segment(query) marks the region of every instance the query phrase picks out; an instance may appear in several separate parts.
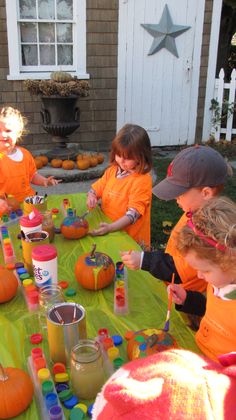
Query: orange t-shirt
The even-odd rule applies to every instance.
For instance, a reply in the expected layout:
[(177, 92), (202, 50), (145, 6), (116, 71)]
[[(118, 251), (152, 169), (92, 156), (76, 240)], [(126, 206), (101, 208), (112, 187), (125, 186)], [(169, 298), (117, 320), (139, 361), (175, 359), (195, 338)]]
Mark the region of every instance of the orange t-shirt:
[(165, 252), (169, 254), (173, 257), (174, 263), (181, 280), (183, 284), (184, 289), (189, 290), (203, 292), (207, 289), (207, 282), (204, 280), (197, 277), (197, 271), (188, 264), (181, 255), (177, 252), (175, 243), (175, 239), (176, 233), (180, 231), (182, 227), (186, 225), (187, 219), (186, 213), (185, 215), (184, 213), (178, 222), (173, 229), (169, 238)]
[(6, 155), (2, 155), (0, 158), (0, 195), (6, 194), (14, 196), (19, 202), (23, 201), (25, 197), (35, 194), (35, 191), (31, 188), (30, 183), (33, 176), (37, 171), (35, 163), (33, 158), (30, 152), (24, 148), (18, 147), (22, 153), (23, 157), (21, 161), (14, 161)]
[(139, 218), (135, 223), (128, 226), (124, 230), (139, 243), (143, 242), (146, 246), (150, 246), (150, 213), (152, 197), (152, 179), (150, 173), (142, 174), (134, 173), (122, 178), (116, 178), (117, 169), (117, 165), (113, 165), (107, 169), (104, 174), (99, 180), (92, 184), (92, 188), (95, 190), (97, 197), (102, 199), (102, 210), (113, 222), (124, 216), (128, 208), (133, 208), (138, 211), (141, 216)]
[(197, 344), (204, 354), (206, 354), (210, 359), (217, 360), (218, 355), (236, 351), (236, 300), (224, 300), (214, 295), (213, 291), (213, 287), (209, 284), (207, 288), (207, 295), (206, 312), (200, 324), (200, 327), (195, 336)]

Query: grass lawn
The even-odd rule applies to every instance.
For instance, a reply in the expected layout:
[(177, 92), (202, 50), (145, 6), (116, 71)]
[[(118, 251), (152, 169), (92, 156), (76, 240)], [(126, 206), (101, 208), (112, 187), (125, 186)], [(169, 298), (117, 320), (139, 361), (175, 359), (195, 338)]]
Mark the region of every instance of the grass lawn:
[[(168, 234), (163, 233), (163, 228), (162, 223), (165, 221), (171, 221), (174, 226), (182, 214), (182, 210), (176, 204), (175, 200), (168, 201), (164, 201), (160, 200), (153, 195), (152, 207), (151, 214), (151, 224), (152, 248), (156, 249), (166, 243), (168, 239)], [(154, 167), (157, 174), (157, 180), (158, 182), (164, 178), (165, 178), (168, 166), (172, 159), (154, 159)], [(234, 169), (234, 173), (232, 178), (230, 178), (224, 190), (223, 194), (229, 197), (236, 202), (236, 172)]]

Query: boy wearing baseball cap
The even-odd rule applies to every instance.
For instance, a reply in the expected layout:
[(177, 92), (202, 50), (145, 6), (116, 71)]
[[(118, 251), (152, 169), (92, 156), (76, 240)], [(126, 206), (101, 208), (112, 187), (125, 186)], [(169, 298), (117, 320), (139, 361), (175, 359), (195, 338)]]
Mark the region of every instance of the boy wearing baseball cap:
[(185, 262), (183, 257), (177, 252), (175, 244), (175, 237), (177, 232), (186, 224), (188, 212), (194, 212), (204, 205), (207, 200), (220, 193), (223, 189), (231, 168), (227, 164), (225, 160), (217, 151), (210, 147), (200, 145), (196, 145), (187, 148), (178, 153), (174, 159), (169, 165), (166, 178), (159, 183), (153, 188), (153, 192), (158, 198), (166, 201), (175, 199), (184, 212), (184, 213), (172, 231), (165, 251), (161, 250), (150, 252), (139, 252), (133, 251), (132, 253), (124, 252), (121, 253), (123, 261), (129, 269), (142, 269), (150, 272), (154, 277), (170, 283), (173, 273), (175, 273), (175, 283), (181, 283), (186, 290), (204, 292), (207, 285), (203, 279), (198, 278), (196, 270), (191, 267)]

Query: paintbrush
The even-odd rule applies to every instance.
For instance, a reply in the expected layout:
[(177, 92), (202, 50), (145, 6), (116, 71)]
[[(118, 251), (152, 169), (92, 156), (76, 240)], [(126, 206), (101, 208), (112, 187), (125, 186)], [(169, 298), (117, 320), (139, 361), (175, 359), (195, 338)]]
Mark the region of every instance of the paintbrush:
[(74, 306), (73, 317), (72, 322), (75, 322), (76, 320), (76, 306)]
[[(172, 291), (171, 288), (169, 294), (168, 299), (168, 303), (167, 314), (164, 329), (163, 327), (163, 331), (168, 332), (169, 330), (170, 314), (172, 302)], [(175, 278), (175, 273), (174, 274), (173, 272), (172, 277), (171, 283), (173, 286)]]
[(61, 323), (59, 324), (64, 324), (64, 321), (61, 316), (57, 310), (55, 310), (54, 313), (59, 321)]

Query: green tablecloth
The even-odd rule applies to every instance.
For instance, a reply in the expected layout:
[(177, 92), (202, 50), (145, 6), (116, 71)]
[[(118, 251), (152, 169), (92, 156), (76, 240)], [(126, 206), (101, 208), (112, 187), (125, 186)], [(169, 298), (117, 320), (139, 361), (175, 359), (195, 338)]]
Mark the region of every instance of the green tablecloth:
[[(97, 243), (97, 251), (101, 251), (107, 254), (116, 262), (120, 260), (120, 250), (140, 249), (138, 245), (125, 232), (116, 232), (100, 237), (95, 237), (88, 236), (80, 240), (67, 240), (60, 234), (55, 236), (54, 244), (57, 248), (58, 254), (58, 280), (67, 280), (70, 286), (76, 288), (77, 293), (73, 300), (81, 304), (86, 310), (87, 329), (88, 337), (95, 337), (99, 328), (107, 328), (111, 335), (118, 334), (122, 336), (129, 330), (136, 331), (143, 328), (163, 328), (167, 309), (167, 294), (165, 285), (144, 271), (128, 271), (129, 305), (129, 314), (125, 316), (116, 316), (113, 311), (113, 284), (105, 289), (95, 292), (83, 289), (76, 281), (74, 273), (74, 267), (78, 257), (82, 253), (90, 251), (93, 243)], [(19, 289), (17, 295), (11, 302), (0, 305), (0, 360), (5, 367), (12, 366), (27, 369), (27, 359), (32, 347), (29, 340), (29, 336), (40, 329), (37, 313), (29, 313)], [(194, 339), (194, 334), (186, 325), (182, 317), (173, 307), (171, 312), (170, 333), (177, 339), (178, 346), (198, 352)], [(85, 193), (66, 195), (79, 215), (83, 214), (86, 210), (86, 197)], [(95, 208), (87, 217), (91, 229), (95, 228), (103, 220), (107, 220), (99, 208)], [(22, 261), (20, 242), (16, 237), (19, 232), (19, 225), (8, 228), (13, 242), (18, 261)], [(25, 413), (17, 417), (18, 419), (35, 420), (39, 418), (34, 401)], [(60, 210), (64, 196), (55, 195), (48, 198), (48, 209), (56, 207)], [(121, 348), (121, 356), (127, 360), (126, 351), (126, 343), (124, 342)], [(46, 355), (48, 356), (47, 337), (45, 337), (42, 346)], [(55, 220), (55, 225), (59, 227), (63, 216), (61, 212)], [(67, 419), (69, 411), (65, 410), (66, 415)], [(0, 262), (3, 263), (2, 252)]]

